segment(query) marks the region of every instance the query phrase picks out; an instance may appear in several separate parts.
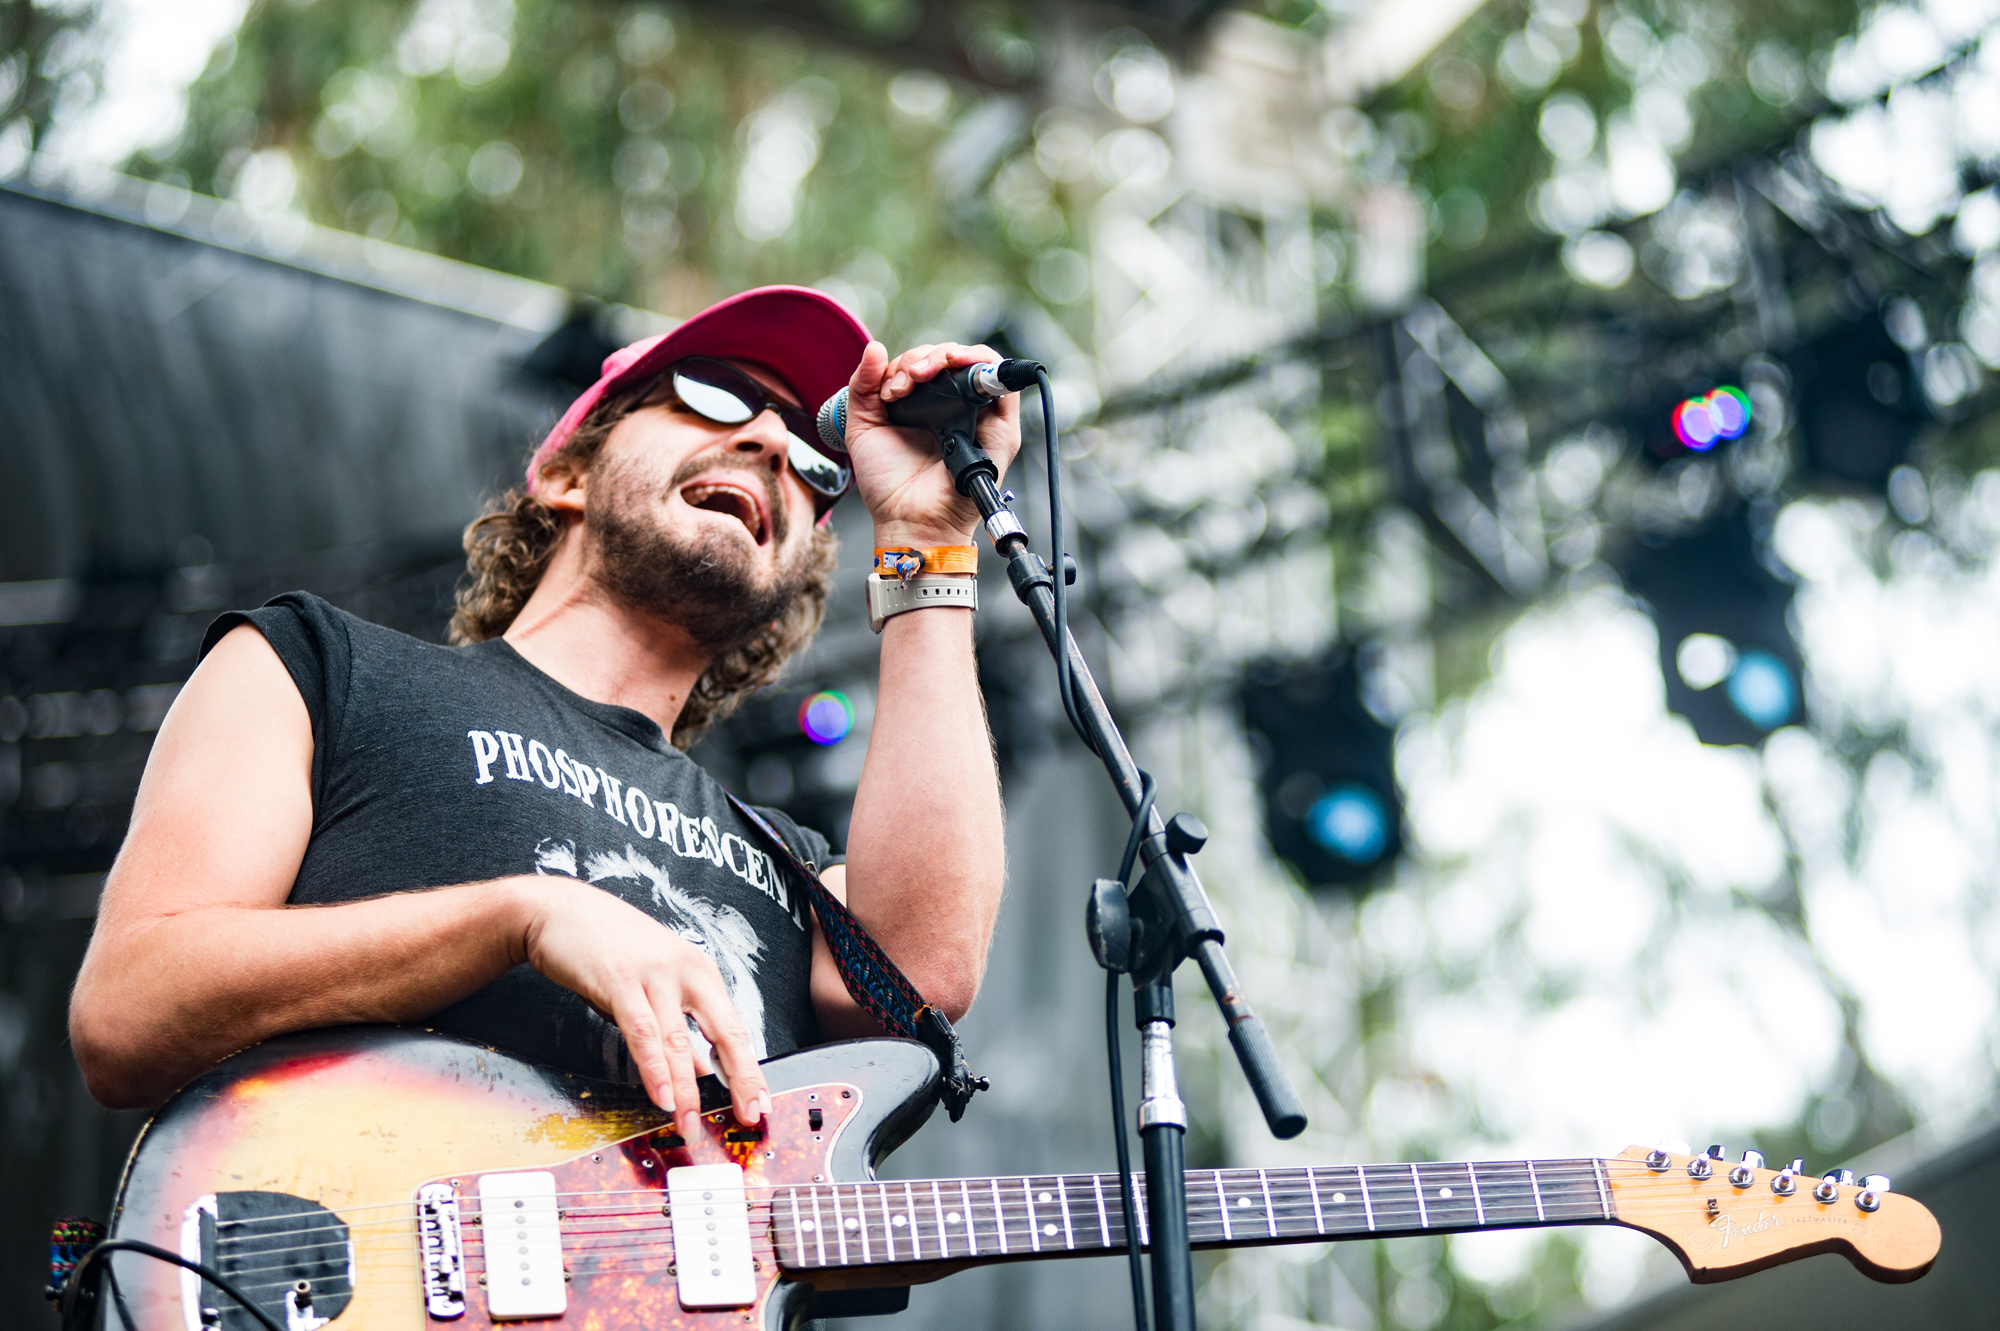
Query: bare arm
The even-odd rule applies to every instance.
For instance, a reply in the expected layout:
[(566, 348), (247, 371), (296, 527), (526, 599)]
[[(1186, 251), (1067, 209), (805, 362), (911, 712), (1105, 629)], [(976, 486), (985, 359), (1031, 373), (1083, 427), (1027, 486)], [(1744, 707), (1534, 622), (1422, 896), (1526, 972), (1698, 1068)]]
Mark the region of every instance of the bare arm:
[(310, 836), (312, 736), (304, 703), (273, 649), (254, 628), (240, 625), (199, 666), (163, 725), (141, 784), (130, 831), (106, 884), (96, 928), (72, 997), (70, 1028), (74, 1050), (92, 1093), (112, 1107), (151, 1106), (226, 1055), (272, 1035), (338, 1024), (419, 1020), (469, 995), (517, 963), (530, 962), (620, 1023), (650, 1095), (664, 1107), (695, 1101), (693, 1056), (681, 1011), (693, 1011), (733, 1081), (739, 1115), (753, 1122), (765, 1091), (739, 1020), (711, 961), (647, 916), (611, 895), (572, 880), (528, 875), (324, 907), (286, 905)]
[[(1004, 827), (997, 772), (976, 670), (970, 610), (936, 607), (897, 615), (884, 625), (875, 715), (849, 829), (847, 865), (829, 871), (825, 879), (928, 1000), (957, 1021), (971, 1005), (978, 989), (1004, 882)], [(856, 471), (875, 522), (877, 546), (929, 547), (972, 543), (978, 510), (954, 491), (932, 437), (885, 428), (877, 393), (895, 397), (945, 367), (998, 359), (989, 349), (948, 346), (914, 349), (890, 363), (872, 346), (850, 386)], [(812, 992), (822, 1028), (830, 1035), (868, 1034), (874, 1026), (847, 994), (823, 941), (816, 938)], [(1011, 397), (981, 421), (980, 443), (1004, 470), (1019, 446), (1018, 405)]]

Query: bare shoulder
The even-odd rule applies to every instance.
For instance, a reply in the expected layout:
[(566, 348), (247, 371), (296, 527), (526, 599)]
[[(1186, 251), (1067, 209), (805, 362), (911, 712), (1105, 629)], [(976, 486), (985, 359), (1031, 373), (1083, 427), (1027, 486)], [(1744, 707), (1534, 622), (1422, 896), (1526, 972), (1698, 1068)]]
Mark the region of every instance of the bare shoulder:
[(287, 899), (311, 831), (313, 739), (309, 715), (291, 675), (267, 640), (253, 626), (241, 625), (229, 632), (207, 655), (177, 697), (158, 734), (136, 799), (131, 829), (107, 883), (102, 915), (113, 923), (128, 909), (145, 916), (207, 904), (280, 905)]

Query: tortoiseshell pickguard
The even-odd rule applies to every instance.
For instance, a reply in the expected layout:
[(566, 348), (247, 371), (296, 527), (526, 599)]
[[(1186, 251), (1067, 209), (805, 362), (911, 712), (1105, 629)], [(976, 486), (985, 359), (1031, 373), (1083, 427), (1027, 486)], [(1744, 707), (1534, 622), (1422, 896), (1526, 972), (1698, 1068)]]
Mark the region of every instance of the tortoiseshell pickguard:
[[(564, 1317), (536, 1325), (599, 1331), (690, 1331), (759, 1324), (779, 1273), (772, 1242), (771, 1201), (773, 1187), (821, 1182), (829, 1146), (862, 1103), (859, 1087), (835, 1083), (774, 1093), (771, 1113), (760, 1129), (741, 1129), (728, 1109), (702, 1116), (686, 1137), (673, 1126), (645, 1132), (546, 1169), (555, 1176), (568, 1287), (568, 1310)], [(691, 1312), (680, 1308), (673, 1264), (673, 1231), (666, 1210), (666, 1170), (727, 1161), (742, 1166), (749, 1191), (752, 1252), (757, 1265), (758, 1302), (755, 1307)], [(464, 1242), (469, 1282), (465, 1317), (449, 1325), (469, 1329), (523, 1324), (493, 1321), (486, 1313), (484, 1292), (489, 1240), (478, 1220), (478, 1174), (450, 1177), (462, 1200)], [(811, 1111), (821, 1111), (821, 1128), (812, 1129)]]

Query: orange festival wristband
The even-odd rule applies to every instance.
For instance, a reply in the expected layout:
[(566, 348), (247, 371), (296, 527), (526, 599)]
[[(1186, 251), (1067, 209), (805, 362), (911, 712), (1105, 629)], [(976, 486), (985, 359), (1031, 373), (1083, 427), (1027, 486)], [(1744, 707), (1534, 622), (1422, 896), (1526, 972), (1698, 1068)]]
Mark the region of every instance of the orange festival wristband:
[(906, 579), (920, 574), (977, 574), (978, 547), (971, 545), (922, 548), (900, 547), (876, 548), (873, 571), (882, 576)]

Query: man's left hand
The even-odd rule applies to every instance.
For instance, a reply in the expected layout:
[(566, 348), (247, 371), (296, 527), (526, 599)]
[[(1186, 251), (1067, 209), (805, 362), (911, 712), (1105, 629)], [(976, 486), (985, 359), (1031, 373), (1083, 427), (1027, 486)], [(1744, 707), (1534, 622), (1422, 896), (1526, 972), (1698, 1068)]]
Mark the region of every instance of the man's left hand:
[[(938, 439), (928, 430), (898, 428), (887, 423), (887, 405), (947, 369), (1001, 360), (991, 348), (948, 343), (915, 347), (890, 360), (882, 343), (870, 342), (850, 382), (848, 440), (860, 497), (874, 519), (876, 545), (922, 547), (969, 544), (981, 517), (974, 502), (958, 494), (943, 462)], [(976, 439), (1004, 475), (1020, 446), (1019, 397), (1010, 393), (980, 415)]]

